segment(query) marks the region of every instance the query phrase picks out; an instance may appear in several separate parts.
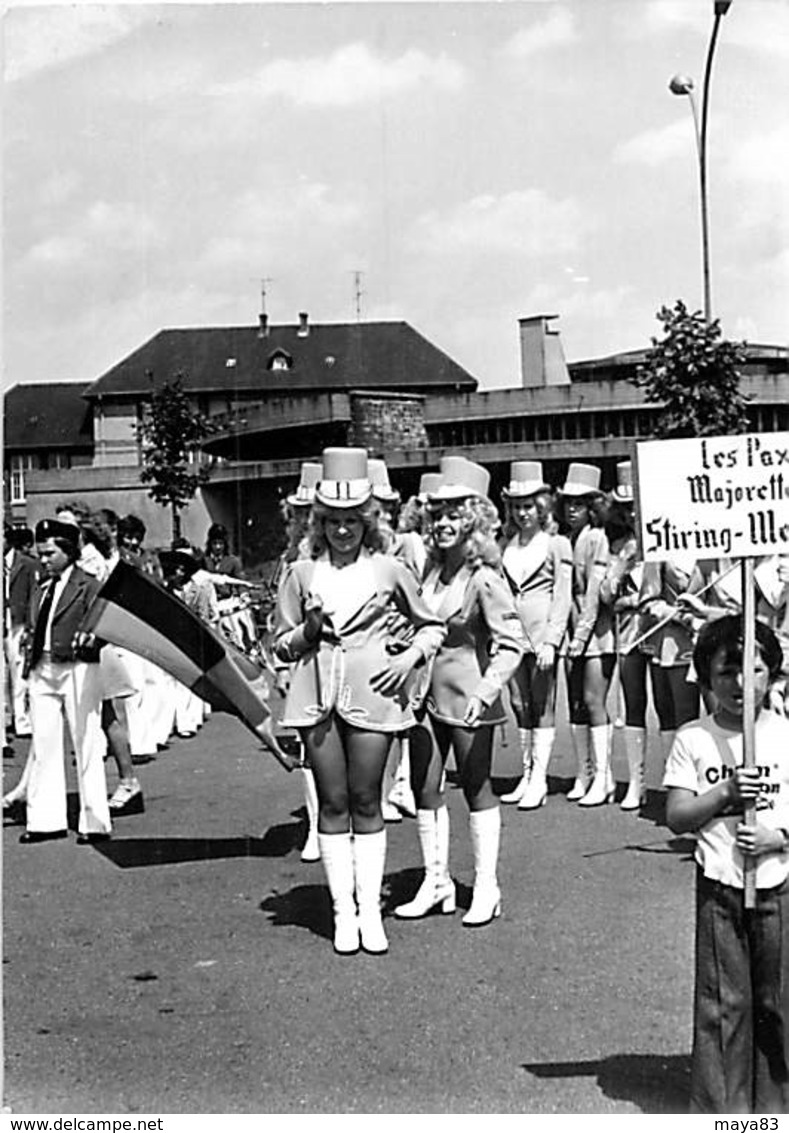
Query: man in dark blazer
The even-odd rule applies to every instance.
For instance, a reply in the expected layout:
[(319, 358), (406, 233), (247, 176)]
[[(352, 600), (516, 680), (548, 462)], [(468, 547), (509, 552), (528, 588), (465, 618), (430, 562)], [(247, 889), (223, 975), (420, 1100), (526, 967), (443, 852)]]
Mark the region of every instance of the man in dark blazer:
[(31, 733), (27, 683), (23, 676), (24, 656), (21, 646), (28, 618), (31, 600), (38, 578), (40, 567), (38, 560), (22, 549), (27, 533), (32, 541), (33, 533), (27, 529), (18, 530), (6, 527), (4, 533), (4, 647), (7, 665), (9, 688), (9, 704), (12, 709), (13, 731), (17, 737), (29, 737)]
[(26, 640), (26, 647), (33, 735), (32, 744), (33, 755), (27, 789), (27, 829), (20, 840), (28, 843), (66, 836), (66, 786), (63, 718), (74, 743), (80, 804), (77, 842), (83, 844), (108, 838), (111, 827), (103, 759), (105, 746), (100, 720), (102, 690), (99, 675), (99, 643), (81, 634), (80, 626), (101, 585), (76, 565), (79, 554), (79, 529), (74, 525), (54, 520), (42, 520), (35, 528), (37, 551), (42, 567), (42, 578), (32, 597)]

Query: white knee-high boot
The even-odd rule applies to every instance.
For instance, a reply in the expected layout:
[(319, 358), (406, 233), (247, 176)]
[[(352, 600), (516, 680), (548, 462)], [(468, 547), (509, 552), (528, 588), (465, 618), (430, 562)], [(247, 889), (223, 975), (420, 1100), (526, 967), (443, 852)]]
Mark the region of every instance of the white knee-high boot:
[(302, 771), (304, 798), (308, 824), (307, 837), (300, 855), (302, 861), (311, 862), (319, 860), (321, 855), (318, 840), (318, 815), (319, 809), (317, 793), (313, 772), (306, 766)]
[(389, 797), (394, 788), (395, 782), (395, 768), (400, 755), (394, 743), (390, 748), (384, 768), (381, 791), (381, 812), (385, 822), (402, 822), (402, 815), (399, 809), (391, 802)]
[(591, 778), (590, 769), (590, 729), (588, 725), (582, 724), (571, 724), (570, 729), (572, 741), (576, 759), (576, 777), (573, 786), (566, 796), (568, 800), (573, 801), (581, 799), (587, 792)]
[(497, 866), (500, 841), (501, 819), (500, 808), (494, 808), (470, 813), (469, 822), (475, 869), (474, 887), (471, 906), (461, 921), (466, 926), (484, 926), (501, 913), (501, 896), (497, 880)]
[(660, 735), (661, 750), (663, 770), (665, 770), (666, 761), (671, 750), (676, 733), (676, 729), (671, 730), (661, 730)]
[(646, 745), (646, 729), (642, 727), (625, 726), (624, 735), (629, 774), (629, 784), (627, 792), (620, 805), (622, 810), (638, 810), (642, 804), (644, 796), (644, 768)]
[(532, 766), (530, 778), (526, 789), (518, 804), (518, 809), (535, 809), (545, 804), (548, 792), (547, 771), (555, 736), (555, 727), (546, 727), (533, 730)]
[(351, 833), (333, 834), (318, 833), (318, 839), (320, 851), (332, 900), (334, 917), (334, 950), (342, 954), (350, 954), (359, 950), (359, 931), (356, 904), (354, 898), (354, 858)]
[(416, 803), (411, 786), (410, 755), (410, 738), (407, 732), (400, 735), (399, 740), (400, 755), (394, 774), (394, 783), (387, 800), (410, 817), (416, 817), (417, 810)]
[(449, 814), (446, 806), (441, 806), (437, 810), (419, 809), (417, 813), (417, 826), (425, 873), (424, 878), (417, 893), (410, 902), (397, 907), (394, 911), (396, 917), (408, 919), (423, 917), (438, 905), (442, 914), (454, 913), (456, 906), (455, 887), (450, 875), (448, 866), (449, 848)]
[(590, 788), (579, 802), (579, 806), (596, 806), (612, 801), (614, 794), (614, 783), (610, 765), (612, 732), (610, 724), (596, 725), (590, 728), (594, 766), (594, 777)]
[(522, 777), (512, 792), (501, 796), (501, 803), (519, 803), (528, 787), (532, 769), (532, 749), (534, 732), (530, 729), (519, 728), (518, 733), (522, 756)]
[(9, 791), (3, 795), (2, 800), (3, 810), (7, 810), (16, 804), (26, 801), (27, 789), (33, 758), (34, 750), (33, 746), (34, 740), (31, 741), (25, 765), (19, 780), (15, 786)]
[(388, 951), (388, 942), (383, 927), (380, 901), (386, 851), (386, 830), (382, 829), (374, 834), (354, 834), (353, 846), (356, 898), (358, 906), (358, 928), (362, 948), (368, 953), (379, 954)]

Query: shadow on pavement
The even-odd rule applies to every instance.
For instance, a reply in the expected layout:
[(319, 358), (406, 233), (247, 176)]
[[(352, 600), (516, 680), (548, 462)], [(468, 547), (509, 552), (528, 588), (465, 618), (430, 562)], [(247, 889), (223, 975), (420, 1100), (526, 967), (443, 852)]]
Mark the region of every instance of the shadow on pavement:
[(168, 865), (189, 862), (237, 858), (257, 858), (284, 857), (300, 845), (303, 838), (303, 826), (299, 823), (271, 827), (262, 837), (242, 836), (223, 838), (178, 837), (164, 838), (118, 838), (117, 825), (111, 841), (94, 845), (94, 849), (121, 869)]
[(259, 909), (269, 915), (269, 919), (275, 927), (286, 926), (293, 926), (307, 929), (316, 935), (331, 940), (333, 935), (333, 926), (330, 900), (328, 890), (324, 885), (301, 885), (280, 894), (273, 894), (259, 903)]
[(619, 1054), (593, 1061), (521, 1064), (524, 1070), (540, 1079), (595, 1077), (602, 1094), (613, 1100), (632, 1102), (644, 1113), (651, 1114), (688, 1112), (691, 1062), (690, 1055), (650, 1055)]

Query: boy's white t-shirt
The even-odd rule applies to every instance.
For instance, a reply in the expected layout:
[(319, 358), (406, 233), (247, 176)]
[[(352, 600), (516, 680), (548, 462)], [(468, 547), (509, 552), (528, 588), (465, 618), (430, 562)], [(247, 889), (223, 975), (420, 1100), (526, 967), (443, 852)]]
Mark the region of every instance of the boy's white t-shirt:
[[(711, 717), (685, 724), (677, 733), (667, 761), (663, 784), (665, 788), (681, 788), (700, 795), (714, 788), (723, 780), (732, 776), (735, 768), (743, 764), (743, 733), (720, 727)], [(758, 809), (755, 815), (758, 822), (772, 829), (789, 828), (789, 720), (775, 712), (762, 709), (755, 722), (755, 760), (767, 789), (767, 807)], [(742, 820), (742, 814), (716, 816), (696, 832), (697, 844), (695, 856), (706, 877), (732, 887), (743, 888), (743, 855), (736, 845), (736, 827)], [(782, 884), (789, 875), (789, 852), (774, 852), (757, 857), (756, 888), (771, 888)]]

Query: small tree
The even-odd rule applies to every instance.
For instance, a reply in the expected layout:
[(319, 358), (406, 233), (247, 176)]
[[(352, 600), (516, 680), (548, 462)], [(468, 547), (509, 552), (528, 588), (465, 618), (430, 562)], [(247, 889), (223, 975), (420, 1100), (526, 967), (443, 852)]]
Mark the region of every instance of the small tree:
[(745, 345), (722, 340), (718, 319), (708, 323), (700, 311), (690, 313), (682, 301), (677, 300), (673, 309), (664, 306), (657, 315), (664, 328), (664, 339), (651, 338), (652, 346), (645, 364), (639, 366), (633, 383), (646, 391), (647, 401), (663, 405), (654, 434), (661, 439), (734, 434), (748, 431), (749, 426), (746, 408), (749, 398), (741, 392), (739, 367), (746, 360)]
[(183, 376), (179, 374), (172, 382), (166, 382), (158, 389), (153, 389), (153, 376), (149, 374), (152, 387), (151, 399), (143, 418), (136, 428), (136, 436), (142, 447), (143, 468), (140, 477), (143, 483), (150, 484), (149, 496), (157, 502), (172, 509), (172, 536), (174, 542), (180, 535), (180, 512), (195, 495), (199, 487), (207, 482), (210, 476), (210, 469), (204, 465), (190, 465), (189, 457), (215, 429), (212, 422), (203, 414), (194, 410), (183, 388)]

